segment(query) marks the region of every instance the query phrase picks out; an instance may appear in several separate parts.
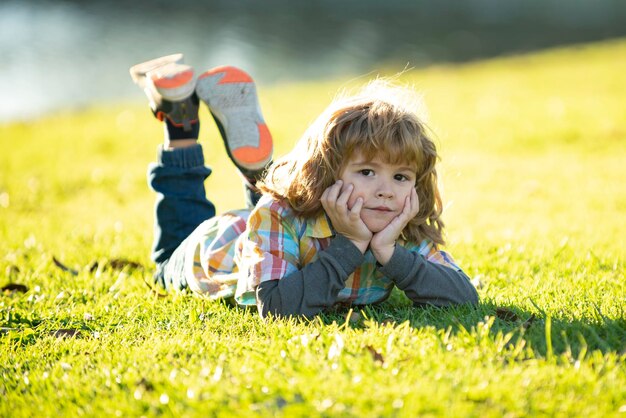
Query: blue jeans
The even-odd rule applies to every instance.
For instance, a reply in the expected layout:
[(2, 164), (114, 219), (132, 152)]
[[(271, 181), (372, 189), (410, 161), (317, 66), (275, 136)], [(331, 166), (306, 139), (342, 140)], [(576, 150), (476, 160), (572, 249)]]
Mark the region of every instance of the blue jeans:
[[(154, 239), (151, 257), (156, 264), (155, 281), (165, 289), (185, 290), (187, 286), (183, 268), (187, 238), (202, 222), (215, 216), (215, 206), (206, 198), (204, 181), (211, 173), (211, 169), (204, 166), (204, 158), (201, 145), (197, 144), (191, 147), (168, 150), (159, 149), (156, 163), (149, 164), (148, 173), (148, 182), (152, 190), (156, 192), (154, 235)], [(247, 204), (249, 208), (255, 205), (260, 196), (250, 184), (244, 184)]]

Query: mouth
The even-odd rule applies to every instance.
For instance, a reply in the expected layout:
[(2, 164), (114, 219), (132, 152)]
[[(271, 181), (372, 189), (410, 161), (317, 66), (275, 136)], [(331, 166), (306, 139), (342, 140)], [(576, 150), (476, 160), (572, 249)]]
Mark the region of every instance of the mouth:
[(377, 206), (379, 207), (367, 208), (370, 210), (380, 212), (392, 212), (394, 211), (390, 208), (385, 206)]

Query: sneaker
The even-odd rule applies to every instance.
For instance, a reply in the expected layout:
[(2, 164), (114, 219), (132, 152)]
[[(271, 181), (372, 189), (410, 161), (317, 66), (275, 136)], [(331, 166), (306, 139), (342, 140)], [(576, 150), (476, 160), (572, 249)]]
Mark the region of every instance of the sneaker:
[(196, 94), (208, 107), (220, 131), (227, 151), (230, 158), (246, 178), (253, 180), (259, 178), (272, 157), (273, 149), (272, 137), (265, 123), (261, 112), (253, 79), (245, 72), (240, 69), (230, 66), (223, 66), (207, 71), (199, 76), (196, 85)]
[(168, 64), (173, 63), (183, 64), (183, 54), (178, 53), (176, 54), (168, 55), (151, 60), (135, 65), (130, 68), (130, 74), (133, 82), (143, 89), (146, 87), (146, 77), (149, 72), (159, 67), (162, 67)]
[(198, 122), (198, 113), (199, 101), (195, 93), (196, 80), (193, 68), (187, 65), (177, 62), (178, 56), (182, 59), (182, 55), (176, 54), (171, 56), (163, 57), (133, 66), (130, 70), (131, 76), (136, 83), (143, 88), (149, 100), (151, 109), (156, 117), (162, 121), (166, 118), (176, 127), (181, 127), (186, 131), (192, 131), (191, 125)]

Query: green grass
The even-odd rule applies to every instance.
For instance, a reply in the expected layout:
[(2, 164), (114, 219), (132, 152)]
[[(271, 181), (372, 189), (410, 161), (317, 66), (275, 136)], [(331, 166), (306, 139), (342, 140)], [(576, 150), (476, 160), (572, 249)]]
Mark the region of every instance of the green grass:
[[(442, 66), (408, 72), (400, 78), (422, 90), (442, 156), (441, 171), (445, 194), (448, 248), (468, 274), (482, 282), (480, 308), (411, 309), (403, 295), (395, 292), (391, 301), (348, 318), (345, 312), (329, 314), (311, 322), (288, 320), (261, 321), (256, 313), (184, 295), (156, 296), (142, 282), (151, 275), (152, 198), (145, 181), (146, 166), (153, 158), (162, 131), (142, 103), (107, 104), (94, 108), (57, 114), (31, 122), (0, 125), (0, 286), (15, 283), (27, 286), (27, 292), (0, 292), (0, 416), (333, 416), (626, 416), (626, 286), (625, 282), (626, 190), (626, 40), (456, 66)], [(345, 85), (343, 80), (304, 84), (259, 86), (266, 118), (277, 140), (277, 155), (286, 152), (339, 88), (366, 80), (362, 77)], [(221, 211), (244, 205), (236, 173), (229, 163), (208, 113), (203, 109), (202, 135), (208, 163), (215, 173), (207, 182), (208, 193)], [(121, 258), (138, 262), (140, 268), (106, 266)], [(53, 256), (75, 271), (75, 275), (54, 265)]]

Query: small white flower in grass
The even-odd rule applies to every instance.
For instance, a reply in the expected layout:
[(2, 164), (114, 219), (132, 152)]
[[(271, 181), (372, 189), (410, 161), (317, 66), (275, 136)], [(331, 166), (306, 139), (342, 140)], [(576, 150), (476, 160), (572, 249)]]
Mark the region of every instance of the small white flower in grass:
[(387, 340), (386, 350), (388, 354), (392, 352), (394, 347), (395, 333), (391, 333), (393, 334), (390, 334)]
[(318, 332), (317, 331), (313, 333), (298, 335), (291, 338), (288, 342), (291, 343), (295, 343), (299, 342), (303, 347), (309, 346), (308, 345), (311, 341), (315, 340), (320, 336)]
[(341, 353), (344, 347), (344, 343), (343, 339), (341, 335), (337, 333), (334, 337), (334, 340), (331, 345), (328, 352), (328, 359), (331, 360), (341, 355)]
[(34, 248), (37, 243), (36, 237), (35, 236), (31, 234), (24, 242), (24, 247), (29, 248)]
[(6, 192), (4, 192), (0, 194), (0, 207), (4, 208), (8, 208), (10, 204), (10, 198), (8, 193)]
[(309, 346), (308, 345), (310, 341), (310, 337), (308, 334), (304, 334), (299, 337), (300, 338), (300, 342), (303, 347)]
[(625, 404), (621, 406), (620, 406), (619, 410), (617, 411), (621, 413), (626, 413), (626, 404)]
[(195, 397), (195, 393), (193, 389), (189, 388), (187, 390), (187, 398), (189, 399), (193, 399)]
[(85, 313), (84, 316), (84, 320), (87, 321), (92, 321), (94, 320), (94, 316), (90, 313)]
[(160, 396), (159, 400), (161, 404), (165, 405), (169, 403), (169, 396), (166, 394), (164, 393)]
[(471, 280), (471, 284), (477, 289), (482, 289), (483, 285), (483, 275), (475, 275)]
[(220, 380), (222, 376), (223, 370), (223, 369), (221, 366), (217, 366), (214, 373), (212, 377), (212, 380), (216, 382)]
[(63, 362), (61, 362), (60, 365), (63, 370), (68, 371), (72, 369), (72, 366), (70, 364)]
[(143, 390), (139, 388), (137, 388), (134, 393), (134, 398), (137, 400), (141, 400), (143, 395)]
[(333, 406), (333, 400), (329, 398), (325, 398), (327, 399), (322, 400), (318, 408), (319, 411), (322, 412), (328, 409)]
[(403, 407), (404, 405), (403, 400), (401, 399), (395, 399), (392, 404), (392, 407), (395, 409), (399, 409)]

